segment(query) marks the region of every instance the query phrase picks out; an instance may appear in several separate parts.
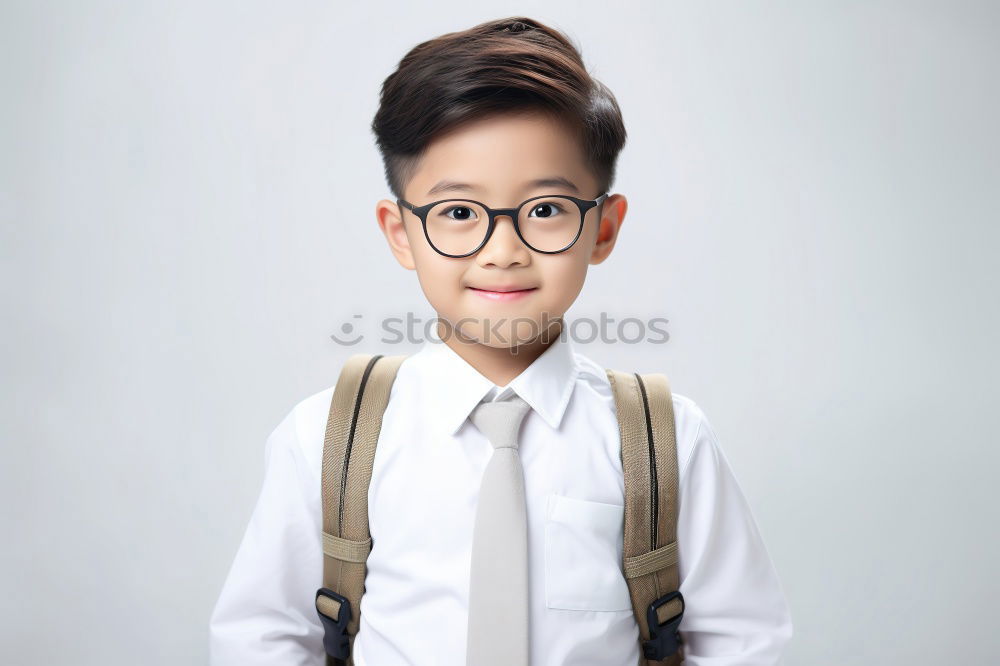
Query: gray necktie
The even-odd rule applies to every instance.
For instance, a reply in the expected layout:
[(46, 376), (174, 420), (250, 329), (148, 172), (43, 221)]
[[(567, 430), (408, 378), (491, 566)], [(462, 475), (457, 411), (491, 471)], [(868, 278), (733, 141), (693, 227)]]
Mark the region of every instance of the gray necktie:
[(511, 399), (480, 403), (469, 416), (470, 420), (490, 441), (495, 448), (482, 477), (474, 528), (471, 566), (467, 653), (467, 666), (527, 666), (529, 658), (527, 527), (523, 472), (517, 441), (520, 425), (531, 407), (515, 394)]

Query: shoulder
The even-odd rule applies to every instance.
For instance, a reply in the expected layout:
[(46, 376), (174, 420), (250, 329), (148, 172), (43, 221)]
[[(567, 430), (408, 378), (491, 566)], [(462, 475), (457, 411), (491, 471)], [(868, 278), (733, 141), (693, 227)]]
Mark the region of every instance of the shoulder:
[[(321, 480), (323, 450), (329, 413), (336, 383), (303, 398), (289, 410), (282, 422), (271, 435), (272, 439), (295, 448), (297, 454), (301, 455), (317, 483)], [(416, 355), (408, 355), (400, 367), (392, 389), (393, 394), (400, 385), (408, 380), (415, 369), (413, 360)]]
[[(696, 401), (686, 395), (671, 391), (677, 446), (678, 466), (681, 478), (699, 446), (715, 446), (714, 435), (705, 413)], [(615, 411), (614, 398), (605, 367), (584, 355), (576, 352), (576, 362), (579, 369), (579, 381), (583, 382), (585, 389), (594, 393), (601, 397), (614, 415)]]
[(317, 483), (321, 477), (322, 452), (328, 416), (335, 386), (330, 386), (301, 400), (292, 407), (270, 436), (268, 445), (271, 449), (277, 444), (291, 447), (296, 455), (301, 455)]

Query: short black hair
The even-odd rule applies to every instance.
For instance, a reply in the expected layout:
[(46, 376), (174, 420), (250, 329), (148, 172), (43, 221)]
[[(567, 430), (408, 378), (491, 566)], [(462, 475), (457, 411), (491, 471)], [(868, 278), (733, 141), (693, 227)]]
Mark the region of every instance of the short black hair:
[(434, 138), (468, 121), (511, 112), (542, 111), (566, 122), (579, 137), (585, 155), (603, 193), (609, 190), (614, 180), (617, 158), (627, 137), (618, 102), (606, 86), (589, 75), (578, 50), (563, 33), (527, 17), (511, 17), (483, 23), (463, 31), (447, 33), (413, 47), (381, 85), (380, 104), (371, 126), (383, 159), (387, 183), (395, 196), (402, 199), (404, 186), (412, 176), (421, 155)]

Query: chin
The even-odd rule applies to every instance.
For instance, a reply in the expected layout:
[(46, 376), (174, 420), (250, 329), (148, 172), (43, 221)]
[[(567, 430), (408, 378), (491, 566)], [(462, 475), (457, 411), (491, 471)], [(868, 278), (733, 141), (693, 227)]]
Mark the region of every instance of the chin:
[(545, 331), (545, 327), (538, 316), (523, 315), (518, 317), (516, 315), (511, 318), (518, 318), (523, 322), (518, 326), (501, 328), (500, 333), (502, 337), (502, 344), (490, 344), (494, 346), (517, 347), (535, 342)]

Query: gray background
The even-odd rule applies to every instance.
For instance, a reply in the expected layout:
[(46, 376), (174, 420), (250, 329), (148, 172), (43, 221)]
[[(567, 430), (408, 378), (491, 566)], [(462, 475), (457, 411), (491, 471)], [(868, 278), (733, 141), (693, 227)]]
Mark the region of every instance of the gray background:
[(786, 664), (995, 664), (998, 543), (993, 493), (999, 460), (995, 430), (997, 297), (1000, 11), (986, 2), (466, 3), (264, 3), (4, 2), (0, 22), (0, 194), (2, 278), (2, 596), (0, 661), (6, 664), (192, 664), (206, 661), (209, 616), (260, 489), (265, 437), (297, 401), (332, 384), (346, 355), (386, 345), (337, 346), (327, 337), (346, 321), (365, 322), (410, 310), (431, 316), (414, 275), (395, 264), (374, 222), (374, 202), (388, 194), (369, 128), (381, 82), (410, 46), (493, 17), (523, 13), (564, 29), (580, 45), (589, 68), (618, 95), (630, 135), (614, 190), (629, 196), (630, 208), (616, 253), (593, 271), (570, 316), (666, 316), (672, 338), (668, 345), (579, 345), (582, 352), (610, 367), (662, 372), (705, 409), (744, 488), (790, 600), (796, 629)]

